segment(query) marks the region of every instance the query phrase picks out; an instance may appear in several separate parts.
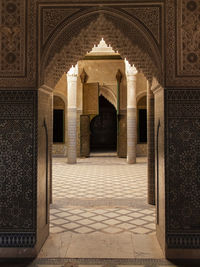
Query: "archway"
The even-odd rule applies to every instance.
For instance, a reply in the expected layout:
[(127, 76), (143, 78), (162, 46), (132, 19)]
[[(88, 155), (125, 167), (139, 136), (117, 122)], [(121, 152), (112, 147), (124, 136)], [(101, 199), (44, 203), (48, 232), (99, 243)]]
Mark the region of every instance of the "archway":
[(84, 57), (87, 52), (90, 51), (94, 44), (97, 44), (102, 37), (103, 37), (106, 42), (112, 46), (114, 50), (119, 52), (122, 58), (127, 58), (130, 64), (134, 64), (138, 70), (143, 72), (147, 79), (150, 80), (154, 77), (160, 82), (162, 82), (162, 68), (161, 57), (158, 45), (142, 24), (126, 15), (119, 12), (115, 13), (112, 9), (92, 10), (81, 16), (72, 23), (68, 24), (68, 21), (64, 21), (58, 30), (54, 33), (52, 38), (46, 45), (41, 52), (43, 52), (40, 60), (41, 64), (40, 73), (40, 83), (48, 85), (53, 88), (63, 73), (70, 69), (71, 65), (75, 65), (80, 58)]
[[(82, 15), (71, 24), (64, 22), (61, 28), (56, 33), (52, 35), (52, 41), (46, 44), (46, 49), (41, 54), (40, 83), (45, 84), (53, 88), (61, 76), (68, 71), (72, 64), (76, 64), (78, 60), (86, 54), (93, 46), (93, 44), (98, 42), (103, 37), (107, 43), (111, 45), (124, 59), (127, 58), (132, 65), (134, 63), (138, 70), (144, 73), (145, 77), (151, 82), (152, 78), (156, 77), (157, 80), (162, 81), (162, 70), (161, 57), (158, 46), (153, 38), (146, 30), (144, 26), (132, 19), (129, 20), (127, 17), (120, 13), (117, 14), (109, 9), (107, 10), (95, 10)], [(125, 124), (125, 120), (121, 123)]]

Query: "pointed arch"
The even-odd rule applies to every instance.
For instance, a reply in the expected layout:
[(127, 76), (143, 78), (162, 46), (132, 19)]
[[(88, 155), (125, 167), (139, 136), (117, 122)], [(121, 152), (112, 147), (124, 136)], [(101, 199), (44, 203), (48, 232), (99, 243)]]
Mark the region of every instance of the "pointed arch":
[(99, 96), (101, 95), (105, 97), (115, 108), (116, 110), (117, 108), (117, 97), (111, 89), (107, 86), (100, 86), (99, 91)]
[(46, 51), (42, 56), (41, 63), (42, 61), (41, 69), (40, 84), (50, 84), (53, 88), (63, 73), (67, 71), (72, 65), (77, 63), (77, 61), (84, 57), (86, 53), (92, 49), (93, 45), (98, 43), (102, 37), (103, 37), (106, 42), (112, 46), (115, 51), (118, 51), (123, 58), (127, 58), (130, 63), (135, 65), (138, 70), (143, 72), (147, 79), (151, 80), (154, 75), (158, 80), (162, 81), (162, 69), (161, 58), (159, 50), (156, 46), (154, 39), (150, 37), (144, 27), (122, 15), (106, 10), (99, 10), (97, 11), (89, 12), (78, 18), (70, 24), (62, 25), (59, 33), (55, 33), (55, 37), (46, 49)]

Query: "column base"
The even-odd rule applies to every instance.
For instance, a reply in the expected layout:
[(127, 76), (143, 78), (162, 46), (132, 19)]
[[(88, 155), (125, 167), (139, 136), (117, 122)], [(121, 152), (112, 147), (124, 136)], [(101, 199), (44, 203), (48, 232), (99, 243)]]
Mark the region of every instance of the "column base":
[(127, 157), (127, 163), (130, 164), (136, 164), (136, 159), (128, 159)]
[(68, 159), (67, 164), (76, 164), (78, 162), (73, 160), (69, 160)]

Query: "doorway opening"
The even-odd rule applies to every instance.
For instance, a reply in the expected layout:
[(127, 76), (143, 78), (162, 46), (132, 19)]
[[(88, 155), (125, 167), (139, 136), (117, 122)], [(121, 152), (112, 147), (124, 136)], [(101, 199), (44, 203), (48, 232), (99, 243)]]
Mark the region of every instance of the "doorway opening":
[[(147, 204), (147, 184), (146, 169), (147, 167), (146, 158), (140, 158), (135, 165), (127, 164), (124, 155), (126, 155), (126, 147), (127, 111), (126, 79), (123, 78), (116, 81), (116, 74), (119, 67), (118, 59), (124, 66), (119, 68), (124, 76), (125, 70), (123, 58), (126, 57), (127, 52), (123, 53), (124, 50), (119, 47), (119, 51), (122, 57), (113, 59), (112, 63), (106, 84), (105, 84), (105, 64), (99, 72), (100, 62), (110, 59), (110, 55), (93, 55), (95, 58), (85, 58), (82, 62), (80, 76), (84, 68), (87, 75), (83, 80), (79, 81), (80, 92), (82, 92), (86, 84), (97, 82), (102, 86), (112, 87), (113, 94), (119, 102), (116, 101), (119, 121), (119, 125), (120, 130), (118, 136), (119, 144), (121, 144), (120, 152), (121, 158), (115, 157), (92, 157), (78, 158), (76, 165), (66, 165), (66, 158), (54, 158), (53, 176), (54, 200), (51, 209), (51, 233), (55, 233), (61, 237), (70, 233), (73, 237), (72, 243), (66, 255), (76, 257), (100, 257), (105, 257), (105, 251), (100, 251), (101, 243), (105, 249), (105, 243), (109, 244), (113, 243), (110, 238), (114, 238), (120, 246), (118, 247), (123, 247), (122, 240), (125, 235), (131, 235), (130, 243), (127, 243), (129, 248), (133, 245), (131, 240), (134, 240), (136, 247), (139, 243), (139, 239), (145, 241), (155, 237), (155, 208)], [(101, 118), (101, 114), (97, 114), (95, 107), (86, 106), (82, 114), (92, 120), (91, 125), (89, 122), (90, 129), (94, 134), (95, 126)], [(145, 74), (144, 78), (149, 77), (146, 71), (149, 65), (145, 63), (145, 68), (137, 63), (137, 58), (141, 61), (142, 54), (135, 50), (127, 54), (140, 56), (133, 59), (130, 57), (132, 65), (136, 58), (136, 66), (139, 65), (140, 72), (138, 76)], [(114, 250), (110, 247), (108, 257), (134, 257), (131, 251), (129, 255), (121, 253), (121, 251), (111, 254)], [(105, 36), (110, 44), (116, 45), (115, 51), (117, 51), (118, 42), (108, 37), (112, 35), (112, 31)], [(146, 79), (140, 79), (140, 86), (138, 86), (140, 93), (143, 93), (143, 85), (146, 86)], [(58, 61), (55, 76), (64, 73), (59, 68), (60, 65)], [(92, 99), (86, 103), (95, 103), (88, 89), (87, 99)], [(98, 148), (97, 143), (91, 141), (91, 148), (94, 149)], [(59, 81), (56, 86), (56, 90), (61, 89), (62, 81)], [(78, 112), (82, 112), (81, 98), (77, 98), (80, 105)], [(84, 65), (88, 59), (93, 66), (88, 67)], [(94, 245), (87, 250), (85, 243), (92, 245), (92, 241)], [(106, 101), (96, 93), (96, 99)], [(112, 146), (116, 148), (116, 139), (114, 138)], [(104, 77), (103, 82), (99, 81), (96, 77)], [(75, 64), (79, 56), (69, 63)], [(69, 54), (71, 47), (62, 55)], [(118, 65), (117, 69), (112, 68), (116, 62)], [(45, 79), (54, 79), (48, 74)], [(106, 28), (113, 29), (108, 27), (109, 22), (105, 22)], [(100, 141), (100, 137), (96, 133), (96, 139)], [(123, 44), (129, 52), (129, 47), (125, 45), (126, 41)], [(84, 139), (87, 139), (84, 143), (89, 140), (87, 134)], [(66, 74), (63, 79), (66, 83)], [(113, 49), (109, 44), (109, 50)], [(90, 118), (93, 113), (95, 117)], [(95, 27), (95, 32), (99, 32)], [(134, 46), (130, 45), (130, 50)], [(108, 48), (104, 47), (104, 52)], [(50, 63), (46, 73), (50, 68)], [(97, 63), (95, 67), (93, 63)], [(113, 71), (113, 75), (109, 75)]]
[(91, 152), (108, 152), (112, 151), (116, 152), (117, 148), (117, 113), (115, 108), (103, 95), (99, 96), (99, 115), (96, 116), (91, 120), (90, 127), (91, 136), (90, 141), (90, 148)]
[[(83, 67), (88, 76), (88, 80), (83, 87), (79, 84), (79, 93), (82, 89), (85, 94), (85, 104), (83, 110), (83, 114), (80, 114), (80, 138), (83, 150), (85, 144), (88, 151), (92, 153), (88, 156), (77, 158), (77, 165), (66, 164), (67, 160), (66, 157), (57, 157), (53, 158), (53, 203), (51, 206), (51, 215), (50, 232), (59, 238), (71, 234), (76, 241), (72, 242), (67, 255), (74, 257), (96, 257), (108, 255), (109, 258), (120, 256), (121, 257), (133, 257), (132, 251), (129, 255), (123, 251), (113, 252), (114, 248), (111, 241), (114, 237), (116, 243), (121, 246), (125, 237), (129, 235), (133, 237), (124, 245), (126, 250), (133, 246), (132, 239), (139, 245), (139, 239), (145, 242), (150, 242), (155, 245), (155, 208), (147, 203), (147, 164), (145, 148), (138, 144), (138, 152), (143, 153), (137, 159), (137, 164), (132, 165), (126, 163), (126, 157), (116, 157), (117, 146), (121, 143), (121, 148), (126, 155), (126, 133), (127, 129), (126, 124), (126, 88), (126, 79), (122, 82), (119, 97), (119, 114), (117, 115), (117, 92), (116, 75), (119, 65), (124, 75), (124, 61), (120, 58), (118, 62), (110, 58), (106, 60), (96, 56), (95, 60), (88, 62), (87, 60), (78, 63), (79, 74), (82, 73)], [(141, 137), (145, 136), (146, 119), (145, 114), (139, 111), (146, 108), (146, 97), (138, 103), (138, 125)], [(146, 94), (146, 79), (141, 73), (137, 76), (140, 82), (138, 88), (137, 94)], [(109, 252), (107, 255), (105, 249), (99, 252), (100, 248), (104, 242), (110, 244)], [(98, 81), (101, 85), (100, 90), (96, 79), (100, 77), (104, 80), (104, 88), (102, 85), (102, 80)], [(105, 77), (109, 78), (105, 87)], [(89, 245), (90, 248), (86, 250), (85, 243)], [(92, 109), (87, 107), (92, 103)], [(145, 142), (142, 138), (143, 144), (141, 145), (145, 146)], [(88, 89), (87, 95), (85, 90)], [(92, 250), (90, 246), (94, 246)]]

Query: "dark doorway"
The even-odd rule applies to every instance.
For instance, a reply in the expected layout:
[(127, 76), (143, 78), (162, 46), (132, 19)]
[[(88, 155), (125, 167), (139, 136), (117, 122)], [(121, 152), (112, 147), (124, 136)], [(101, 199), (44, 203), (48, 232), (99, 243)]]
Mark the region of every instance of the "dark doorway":
[(99, 100), (99, 115), (95, 116), (92, 120), (90, 126), (91, 133), (90, 144), (91, 151), (116, 151), (117, 147), (117, 116), (115, 107), (104, 97), (100, 95)]
[(138, 116), (139, 122), (138, 129), (139, 127), (138, 131), (139, 129), (138, 142), (141, 143), (147, 143), (147, 110), (145, 109), (139, 109), (138, 112), (139, 113)]
[(61, 110), (54, 109), (53, 114), (53, 142), (56, 143), (60, 143), (64, 142), (64, 112), (65, 111)]

